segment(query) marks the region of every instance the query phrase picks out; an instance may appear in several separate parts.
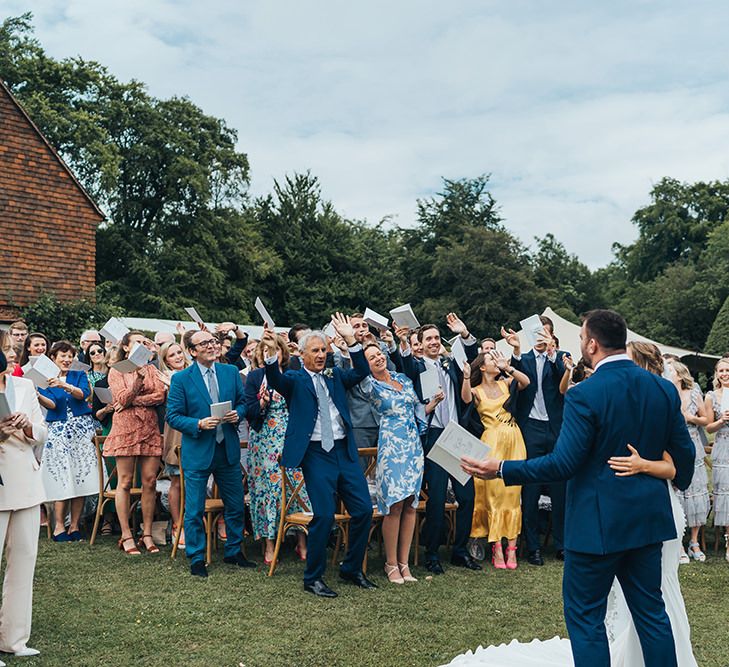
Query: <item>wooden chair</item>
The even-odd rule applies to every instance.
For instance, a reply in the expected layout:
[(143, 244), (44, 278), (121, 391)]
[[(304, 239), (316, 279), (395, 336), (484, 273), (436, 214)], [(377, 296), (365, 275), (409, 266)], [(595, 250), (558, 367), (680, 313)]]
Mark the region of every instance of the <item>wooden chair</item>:
[[(359, 458), (367, 460), (364, 475), (367, 480), (375, 473), (376, 468), (378, 447), (358, 448)], [(368, 536), (368, 544), (378, 527), (381, 527), (383, 515), (373, 502), (372, 517), (372, 521)], [(365, 553), (363, 564), (363, 571), (366, 575), (367, 570), (369, 547)], [(380, 537), (378, 541), (380, 549), (380, 556), (382, 553), (382, 542), (380, 533)]]
[[(281, 459), (279, 455), (279, 466), (281, 477), (281, 508), (279, 525), (273, 557), (269, 568), (268, 577), (273, 576), (277, 565), (281, 546), (286, 533), (290, 528), (297, 527), (304, 531), (308, 536), (308, 527), (313, 517), (310, 506), (302, 500), (300, 495), (305, 483), (303, 479), (295, 485), (290, 479), (286, 468), (281, 465)], [(341, 511), (335, 514), (334, 520), (335, 526), (338, 530), (337, 540), (332, 558), (332, 566), (336, 563), (337, 557), (342, 544), (346, 547), (348, 540), (348, 530), (349, 516)], [(296, 502), (305, 510), (295, 512), (291, 511)]]
[[(104, 479), (105, 461), (102, 455), (103, 444), (107, 436), (95, 435), (94, 440), (96, 451), (99, 482), (99, 493), (96, 512), (92, 533), (89, 544), (93, 545), (95, 541), (100, 522), (107, 504), (116, 499), (116, 489), (111, 488), (111, 483), (118, 478), (116, 464), (109, 473), (105, 483)], [(136, 507), (141, 499), (142, 489), (138, 477), (138, 470), (136, 465), (135, 468), (132, 483), (132, 487), (129, 492), (130, 498), (130, 515), (132, 519), (132, 533), (136, 533), (136, 527), (134, 524)]]
[[(212, 560), (212, 548), (214, 540), (217, 549), (218, 542), (216, 526), (218, 517), (222, 515), (224, 511), (224, 505), (222, 500), (219, 496), (217, 484), (213, 484), (212, 497), (205, 499), (203, 521), (206, 534), (206, 564), (210, 564)], [(185, 509), (185, 478), (182, 463), (182, 457), (179, 445), (176, 449), (180, 463), (180, 498), (179, 521), (177, 528), (173, 537), (173, 545), (171, 554), (171, 558), (175, 559), (177, 554), (180, 537), (184, 523)]]

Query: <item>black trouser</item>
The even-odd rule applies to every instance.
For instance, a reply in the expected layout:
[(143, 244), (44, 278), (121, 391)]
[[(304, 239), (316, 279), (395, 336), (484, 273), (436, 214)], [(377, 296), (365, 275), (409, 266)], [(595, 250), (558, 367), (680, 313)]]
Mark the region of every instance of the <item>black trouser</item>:
[(458, 504), (456, 515), (456, 526), (452, 554), (463, 556), (467, 555), (466, 544), (470, 534), (474, 505), (474, 486), (472, 478), (464, 486), (445, 471), (441, 466), (427, 458), (427, 454), (444, 430), (440, 428), (430, 427), (423, 439), (425, 457), (424, 481), (427, 486), (428, 497), (425, 514), (425, 533), (423, 539), (426, 560), (437, 559), (445, 522), (445, 506), (448, 481), (450, 476)]
[[(540, 548), (538, 503), (542, 486), (540, 483), (522, 486), (522, 511), (527, 550), (531, 552)], [(548, 421), (528, 419), (522, 430), (527, 452), (527, 460), (543, 456), (552, 452), (557, 438)], [(552, 532), (555, 549), (564, 549), (564, 540), (565, 482), (556, 482), (548, 485), (552, 506)]]

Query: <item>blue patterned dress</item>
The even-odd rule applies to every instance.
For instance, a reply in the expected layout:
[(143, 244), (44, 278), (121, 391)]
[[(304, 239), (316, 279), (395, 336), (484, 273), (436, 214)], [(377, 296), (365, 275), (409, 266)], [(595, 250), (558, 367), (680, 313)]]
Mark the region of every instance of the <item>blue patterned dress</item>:
[[(260, 431), (250, 430), (248, 451), (249, 463), (249, 472), (248, 481), (251, 517), (255, 539), (263, 538), (276, 539), (280, 520), (281, 490), (281, 476), (277, 457), (282, 453), (289, 416), (284, 397), (274, 391), (267, 413)], [(297, 503), (292, 504), (290, 511), (294, 512), (311, 510), (305, 486), (298, 495), (307, 505), (306, 509)], [(303, 478), (301, 469), (287, 469), (287, 473), (294, 489)]]
[(402, 385), (402, 390), (398, 391), (395, 387), (369, 376), (363, 384), (363, 390), (367, 393), (380, 417), (380, 426), (375, 480), (378, 511), (384, 515), (388, 514), (392, 505), (413, 496), (412, 506), (417, 507), (423, 477), (424, 459), (419, 430), (420, 419), (418, 413), (422, 408), (410, 379), (400, 373), (391, 373), (391, 377)]

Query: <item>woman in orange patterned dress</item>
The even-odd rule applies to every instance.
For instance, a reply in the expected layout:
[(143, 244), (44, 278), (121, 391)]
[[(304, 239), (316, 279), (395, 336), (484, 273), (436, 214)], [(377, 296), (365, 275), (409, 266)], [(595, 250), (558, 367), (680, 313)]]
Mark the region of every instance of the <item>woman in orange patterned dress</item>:
[[(118, 476), (115, 504), (122, 533), (119, 543), (119, 548), (132, 556), (140, 554), (131, 532), (129, 518), (129, 494), (132, 484), (135, 466), (139, 463), (141, 473), (142, 495), (141, 501), (142, 513), (146, 533), (151, 533), (156, 497), (156, 482), (162, 451), (162, 439), (159, 428), (156, 407), (164, 402), (166, 389), (153, 365), (147, 365), (132, 373), (122, 373), (113, 368), (109, 371), (108, 380), (115, 406), (115, 412), (111, 430), (105, 440), (103, 453), (105, 457), (115, 457)], [(121, 340), (116, 361), (126, 359), (133, 348), (144, 341), (144, 335), (139, 332), (128, 332)], [(139, 544), (152, 553), (160, 552), (150, 534), (144, 534)]]

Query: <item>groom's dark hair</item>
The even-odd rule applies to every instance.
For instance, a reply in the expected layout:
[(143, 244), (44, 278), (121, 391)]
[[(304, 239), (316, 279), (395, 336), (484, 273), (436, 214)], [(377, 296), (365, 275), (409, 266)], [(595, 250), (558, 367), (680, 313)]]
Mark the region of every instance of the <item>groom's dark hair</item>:
[(625, 349), (627, 336), (627, 326), (623, 317), (615, 311), (602, 309), (598, 309), (587, 312), (584, 316), (583, 320), (588, 335), (599, 343), (601, 347), (607, 350), (616, 350)]

